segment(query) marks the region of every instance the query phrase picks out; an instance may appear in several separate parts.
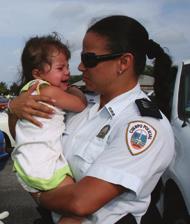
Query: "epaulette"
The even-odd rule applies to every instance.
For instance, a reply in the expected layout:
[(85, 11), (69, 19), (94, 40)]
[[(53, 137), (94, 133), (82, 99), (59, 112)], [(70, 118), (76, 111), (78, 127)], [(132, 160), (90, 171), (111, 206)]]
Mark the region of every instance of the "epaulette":
[(135, 100), (135, 104), (136, 103), (142, 117), (143, 116), (147, 116), (156, 118), (161, 119), (163, 118), (156, 104), (155, 104), (151, 101), (145, 98), (143, 98)]

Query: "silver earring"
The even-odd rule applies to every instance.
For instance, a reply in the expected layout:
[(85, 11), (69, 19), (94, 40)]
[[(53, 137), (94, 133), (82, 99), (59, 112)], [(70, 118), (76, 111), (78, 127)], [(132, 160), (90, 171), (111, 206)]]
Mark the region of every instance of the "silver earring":
[(122, 72), (122, 70), (120, 70), (116, 72), (118, 73), (116, 74), (120, 75)]

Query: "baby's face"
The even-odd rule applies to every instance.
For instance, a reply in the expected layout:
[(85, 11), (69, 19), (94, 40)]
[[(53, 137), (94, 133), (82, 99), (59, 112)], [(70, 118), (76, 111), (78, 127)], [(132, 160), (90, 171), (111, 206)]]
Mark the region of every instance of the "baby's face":
[(44, 67), (44, 72), (40, 74), (41, 79), (42, 79), (50, 83), (51, 85), (56, 86), (60, 88), (65, 91), (68, 87), (68, 81), (70, 77), (69, 64), (67, 59), (64, 53), (62, 52), (56, 52), (52, 54), (52, 62), (51, 66), (48, 64), (47, 63)]

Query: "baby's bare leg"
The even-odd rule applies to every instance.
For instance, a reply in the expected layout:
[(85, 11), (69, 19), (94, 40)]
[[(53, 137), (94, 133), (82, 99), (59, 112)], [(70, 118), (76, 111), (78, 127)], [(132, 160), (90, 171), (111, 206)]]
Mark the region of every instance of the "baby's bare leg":
[[(72, 177), (68, 176), (66, 176), (66, 178), (56, 187), (58, 188), (68, 185), (74, 183), (74, 181)], [(31, 195), (36, 202), (39, 203), (38, 201), (38, 197), (39, 193), (34, 193), (30, 192)]]
[(74, 183), (74, 179), (70, 176), (66, 176), (66, 177), (57, 187), (57, 188), (62, 187), (66, 185), (68, 185)]

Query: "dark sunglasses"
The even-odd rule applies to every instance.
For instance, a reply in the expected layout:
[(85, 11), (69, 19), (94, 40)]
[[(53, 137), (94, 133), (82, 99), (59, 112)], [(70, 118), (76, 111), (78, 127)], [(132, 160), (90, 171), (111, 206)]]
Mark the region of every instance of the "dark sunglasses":
[(90, 68), (94, 67), (99, 63), (103, 61), (111, 60), (116, 58), (119, 57), (125, 53), (116, 53), (101, 55), (97, 55), (94, 53), (88, 52), (86, 53), (82, 53), (81, 56), (81, 60), (84, 65), (86, 68)]

